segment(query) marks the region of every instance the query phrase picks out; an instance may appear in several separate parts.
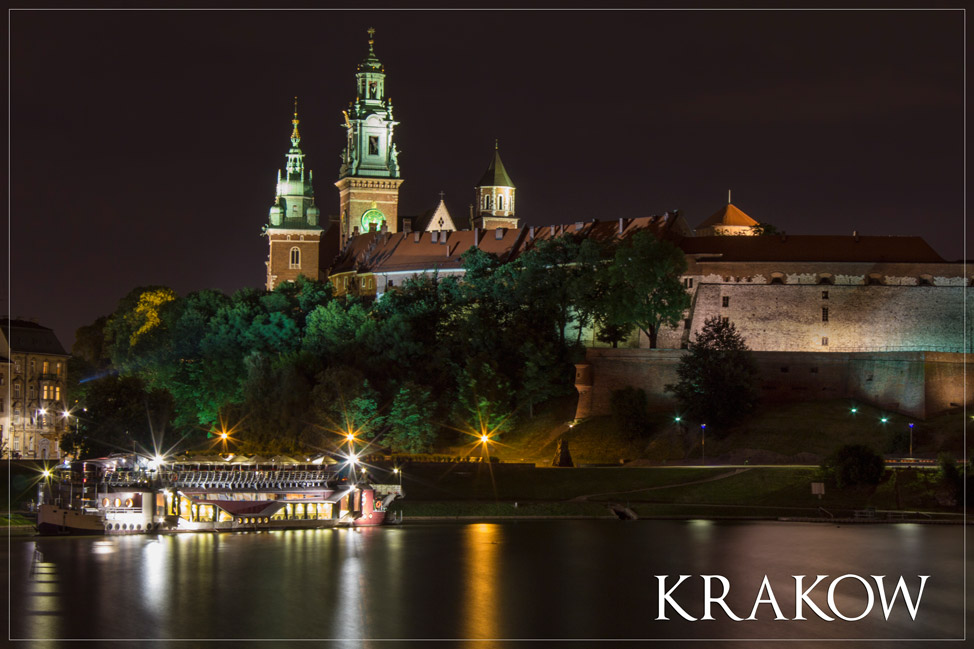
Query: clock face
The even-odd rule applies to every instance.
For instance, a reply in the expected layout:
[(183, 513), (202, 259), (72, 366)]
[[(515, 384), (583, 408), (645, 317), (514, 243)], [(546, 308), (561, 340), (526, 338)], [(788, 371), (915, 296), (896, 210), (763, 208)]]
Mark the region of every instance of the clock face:
[(361, 221), (362, 232), (369, 232), (372, 223), (376, 224), (376, 229), (380, 229), (382, 224), (386, 219), (383, 213), (377, 209), (372, 208), (362, 214)]

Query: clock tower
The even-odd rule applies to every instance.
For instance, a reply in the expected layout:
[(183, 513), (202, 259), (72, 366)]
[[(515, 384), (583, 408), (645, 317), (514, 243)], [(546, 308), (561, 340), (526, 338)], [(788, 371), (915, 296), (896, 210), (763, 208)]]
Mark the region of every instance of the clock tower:
[(398, 191), (402, 182), (398, 159), (399, 152), (394, 142), (394, 127), (399, 123), (393, 120), (392, 102), (386, 96), (384, 67), (374, 53), (374, 29), (369, 28), (369, 52), (364, 61), (358, 65), (356, 76), (356, 98), (343, 113), (346, 132), (346, 145), (336, 185), (340, 193), (340, 237), (342, 245), (357, 232), (361, 233), (386, 226), (389, 232), (398, 231)]
[(284, 282), (293, 281), (301, 274), (311, 279), (319, 280), (319, 246), (323, 229), (320, 225), (320, 210), (315, 206), (311, 171), (305, 169), (303, 153), (299, 145), (301, 139), (298, 128), (297, 98), (295, 98), (294, 115), (292, 121), (291, 146), (286, 156), (286, 166), (285, 173), (278, 171), (275, 199), (269, 211), (268, 222), (262, 230), (269, 242), (266, 288), (272, 290)]

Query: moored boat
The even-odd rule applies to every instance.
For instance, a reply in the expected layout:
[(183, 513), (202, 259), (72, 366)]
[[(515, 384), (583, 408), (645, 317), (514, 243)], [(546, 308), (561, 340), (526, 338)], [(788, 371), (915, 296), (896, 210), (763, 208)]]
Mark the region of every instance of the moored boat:
[(107, 458), (70, 463), (55, 470), (47, 501), (38, 510), (38, 531), (43, 534), (77, 534), (81, 533), (132, 534), (152, 532), (211, 531), (238, 531), (380, 525), (384, 522), (388, 505), (402, 493), (399, 485), (376, 485), (348, 479), (328, 465), (306, 463), (232, 464), (228, 462), (207, 462), (185, 461), (157, 465), (132, 456), (114, 456)]

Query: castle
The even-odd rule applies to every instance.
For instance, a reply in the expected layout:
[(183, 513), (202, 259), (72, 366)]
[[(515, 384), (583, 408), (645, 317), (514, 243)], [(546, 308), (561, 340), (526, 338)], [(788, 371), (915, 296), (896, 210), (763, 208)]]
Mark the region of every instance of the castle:
[(972, 279), (963, 263), (945, 261), (921, 238), (847, 235), (817, 236), (762, 233), (762, 226), (730, 201), (694, 228), (678, 213), (540, 227), (521, 226), (515, 210), (515, 188), (497, 150), (477, 186), (468, 225), (451, 217), (442, 198), (436, 208), (416, 217), (400, 215), (398, 196), (403, 179), (394, 134), (393, 106), (386, 94), (386, 71), (374, 52), (374, 30), (369, 30), (369, 52), (356, 71), (356, 97), (344, 113), (346, 144), (338, 174), (339, 214), (333, 221), (322, 222), (300, 144), (296, 104), (285, 172), (278, 175), (277, 190), (264, 233), (269, 243), (266, 286), (269, 290), (300, 275), (331, 281), (337, 292), (377, 298), (415, 274), (462, 274), (461, 254), (475, 246), (508, 262), (544, 239), (570, 233), (591, 237), (624, 239), (644, 229), (681, 247), (689, 265), (682, 280), (692, 299), (683, 324), (660, 332), (657, 349), (650, 349), (645, 337), (632, 339), (621, 349), (603, 349), (587, 331), (588, 359), (578, 366), (579, 417), (606, 411), (609, 392), (630, 383), (645, 388), (653, 401), (668, 402), (663, 386), (674, 381), (678, 357), (707, 318), (717, 316), (733, 322), (759, 360), (763, 394), (768, 399), (852, 397), (915, 416), (926, 416), (972, 401), (974, 381), (965, 382), (965, 354), (971, 352), (970, 323), (974, 323), (974, 305), (965, 304), (964, 294)]

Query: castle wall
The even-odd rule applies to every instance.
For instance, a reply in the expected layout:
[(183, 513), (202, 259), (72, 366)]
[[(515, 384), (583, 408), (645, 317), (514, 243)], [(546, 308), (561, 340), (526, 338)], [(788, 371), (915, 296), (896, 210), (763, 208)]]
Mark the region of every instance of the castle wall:
[[(850, 398), (918, 418), (928, 417), (965, 403), (974, 403), (974, 368), (965, 369), (964, 354), (927, 352), (757, 352), (752, 352), (759, 369), (759, 395), (765, 403), (843, 398)], [(686, 351), (661, 349), (588, 349), (585, 362), (576, 365), (576, 387), (579, 393), (578, 418), (608, 414), (611, 392), (628, 386), (642, 388), (646, 393), (651, 408), (676, 408), (676, 401), (664, 386), (678, 381), (676, 367)], [(964, 381), (965, 370), (967, 375), (966, 393)]]

